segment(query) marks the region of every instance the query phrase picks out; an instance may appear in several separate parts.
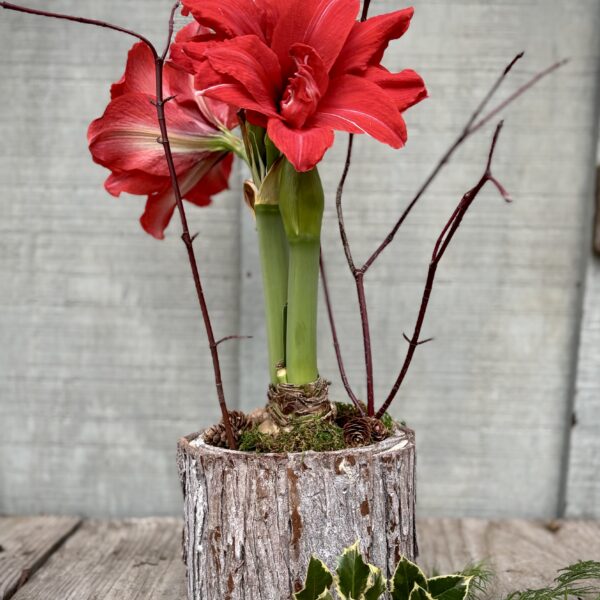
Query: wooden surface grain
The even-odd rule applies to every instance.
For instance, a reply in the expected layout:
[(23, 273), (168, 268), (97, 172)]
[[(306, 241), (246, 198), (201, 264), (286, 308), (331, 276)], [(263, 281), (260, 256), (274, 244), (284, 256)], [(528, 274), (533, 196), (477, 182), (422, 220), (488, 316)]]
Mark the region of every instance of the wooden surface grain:
[(0, 600), (7, 600), (34, 575), (37, 570), (42, 567), (48, 558), (57, 550), (67, 537), (71, 536), (82, 521), (76, 517), (13, 517), (11, 518), (0, 518)]
[(462, 569), (469, 563), (484, 561), (495, 573), (495, 579), (490, 587), (493, 597), (499, 597), (516, 590), (547, 586), (557, 574), (558, 570), (581, 560), (600, 560), (600, 523), (587, 521), (533, 521), (519, 520), (489, 521), (473, 519), (429, 519), (418, 520), (418, 530), (421, 555), (419, 562), (429, 572), (436, 570), (442, 573), (451, 572)]
[[(417, 431), (420, 512), (425, 515), (554, 516), (560, 513), (566, 496), (568, 439), (584, 265), (588, 255), (598, 89), (600, 0), (578, 0), (576, 10), (567, 10), (559, 0), (415, 0), (416, 15), (408, 35), (392, 47), (386, 65), (393, 69), (413, 67), (425, 77), (431, 98), (407, 114), (409, 144), (400, 153), (360, 138), (346, 196), (346, 222), (358, 261), (367, 257), (506, 63), (522, 48), (527, 54), (499, 99), (556, 59), (571, 57), (571, 63), (508, 111), (495, 170), (517, 201), (507, 207), (490, 188), (478, 201), (440, 267), (424, 335), (436, 341), (421, 348), (393, 412)], [(120, 516), (180, 513), (181, 503), (174, 461), (176, 439), (218, 418), (209, 360), (183, 248), (174, 226), (163, 243), (148, 238), (138, 227), (143, 199), (112, 199), (101, 189), (106, 172), (89, 159), (85, 136), (87, 124), (106, 107), (109, 83), (120, 77), (129, 40), (112, 33), (1, 12), (0, 17), (0, 88), (7, 101), (0, 115), (0, 460), (0, 513), (53, 512)], [(232, 404), (252, 408), (264, 403), (267, 378), (258, 264), (252, 219), (240, 202), (240, 169), (232, 180), (233, 191), (219, 197), (211, 209), (189, 211), (194, 230), (200, 230), (197, 247), (218, 335), (254, 335), (254, 339), (222, 345), (224, 379)], [(462, 149), (407, 222), (400, 236), (366, 278), (375, 349), (377, 398), (384, 398), (406, 349), (401, 333), (412, 328), (433, 242), (463, 192), (480, 176), (491, 130), (486, 130)], [(333, 193), (342, 168), (346, 137), (341, 135), (320, 169), (327, 192), (324, 247), (348, 370), (358, 394), (364, 393), (360, 331), (351, 279), (347, 274), (334, 221)], [(53, 0), (51, 8), (121, 22), (162, 42), (169, 0), (104, 1)], [(576, 511), (600, 515), (600, 495), (591, 479), (600, 465), (598, 420), (592, 419), (572, 460)], [(343, 398), (326, 323), (322, 320), (320, 373), (334, 381), (333, 395)], [(592, 336), (580, 356), (592, 395), (599, 386), (597, 344)], [(372, 5), (374, 14), (398, 8), (396, 0), (382, 0)], [(589, 287), (588, 315), (600, 304), (597, 287)], [(596, 394), (579, 414), (596, 415)], [(32, 6), (48, 8), (46, 0), (29, 0)]]
[(15, 600), (93, 600), (183, 600), (185, 596), (185, 571), (181, 558), (181, 525), (177, 519), (144, 519), (135, 521), (108, 522), (94, 521), (85, 523), (47, 562), (45, 566), (14, 596)]
[[(69, 537), (29, 579), (13, 598), (17, 600), (180, 600), (186, 599), (185, 568), (181, 559), (181, 521), (170, 518), (148, 518), (122, 521), (87, 521)], [(495, 571), (496, 577), (489, 590), (491, 598), (498, 598), (507, 592), (549, 584), (556, 575), (556, 570), (579, 560), (600, 559), (600, 522), (582, 521), (527, 521), (523, 520), (491, 521), (472, 519), (431, 519), (420, 519), (417, 525), (421, 554), (418, 562), (428, 571), (450, 572), (464, 568), (469, 562), (485, 560)], [(0, 532), (5, 531), (10, 520), (0, 518)], [(28, 537), (30, 548), (42, 539), (38, 536)], [(47, 516), (45, 528), (49, 528), (53, 518)], [(11, 546), (6, 548), (9, 554), (15, 549)]]

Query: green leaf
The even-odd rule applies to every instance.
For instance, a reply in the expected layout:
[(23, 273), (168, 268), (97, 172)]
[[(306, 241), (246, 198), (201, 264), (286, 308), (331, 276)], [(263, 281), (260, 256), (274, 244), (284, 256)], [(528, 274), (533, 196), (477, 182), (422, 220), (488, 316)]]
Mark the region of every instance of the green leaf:
[(432, 597), (437, 600), (464, 600), (468, 595), (470, 583), (472, 578), (458, 574), (450, 575), (434, 577), (428, 580), (428, 585), (429, 591)]
[(364, 600), (378, 600), (386, 591), (386, 581), (382, 574), (382, 570), (370, 564), (369, 563), (369, 568), (371, 572), (367, 589), (364, 595)]
[(432, 595), (423, 587), (416, 582), (409, 596), (409, 600), (433, 600)]
[(363, 600), (365, 592), (367, 591), (371, 574), (371, 569), (364, 561), (359, 550), (359, 541), (345, 549), (343, 553), (338, 560), (336, 583), (336, 589), (342, 600)]
[(427, 582), (425, 575), (418, 566), (410, 561), (406, 558), (402, 557), (397, 566), (394, 574), (391, 580), (391, 596), (393, 600), (409, 600), (412, 592), (416, 584), (426, 591), (428, 589)]
[(301, 591), (294, 594), (295, 600), (330, 600), (331, 598), (328, 591), (333, 582), (333, 577), (326, 565), (316, 557), (312, 556), (309, 563), (304, 587)]

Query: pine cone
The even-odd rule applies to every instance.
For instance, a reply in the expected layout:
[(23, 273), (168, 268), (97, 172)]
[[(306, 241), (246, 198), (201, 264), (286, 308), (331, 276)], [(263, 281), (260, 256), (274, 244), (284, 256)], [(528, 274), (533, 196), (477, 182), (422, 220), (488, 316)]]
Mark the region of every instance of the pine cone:
[(359, 417), (355, 417), (347, 421), (343, 428), (344, 434), (344, 439), (347, 447), (354, 447), (363, 446), (369, 444), (371, 440), (371, 426), (369, 418)]
[(389, 431), (382, 421), (374, 417), (369, 420), (371, 428), (371, 438), (372, 442), (379, 442), (385, 440), (389, 435)]
[(206, 444), (218, 447), (226, 448), (228, 447), (226, 431), (225, 426), (221, 423), (220, 423), (206, 429), (203, 437)]
[[(224, 448), (229, 448), (226, 429), (222, 419), (219, 424), (213, 426), (207, 429), (204, 434), (204, 440), (207, 444)], [(230, 423), (232, 427), (234, 439), (238, 442), (242, 433), (251, 427), (252, 423), (251, 419), (241, 411), (231, 411), (229, 414)]]
[(252, 423), (248, 416), (242, 412), (237, 410), (235, 411), (230, 411), (228, 414), (235, 438), (238, 439), (241, 434), (245, 431), (250, 428)]

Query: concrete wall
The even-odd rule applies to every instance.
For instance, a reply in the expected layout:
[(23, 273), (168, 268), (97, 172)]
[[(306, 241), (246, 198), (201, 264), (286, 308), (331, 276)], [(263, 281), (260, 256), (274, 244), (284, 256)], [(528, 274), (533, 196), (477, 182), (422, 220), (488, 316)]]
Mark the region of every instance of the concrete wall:
[[(359, 139), (345, 199), (347, 227), (358, 261), (370, 254), (506, 63), (523, 48), (527, 53), (499, 96), (500, 100), (543, 67), (565, 56), (572, 61), (508, 110), (494, 169), (516, 200), (506, 206), (491, 188), (481, 195), (442, 264), (424, 333), (436, 341), (421, 348), (393, 411), (417, 430), (419, 449), (419, 506), (422, 514), (550, 517), (562, 513), (567, 500), (570, 514), (600, 516), (600, 440), (599, 274), (590, 252), (597, 118), (600, 0), (580, 0), (573, 11), (557, 0), (458, 0), (415, 0), (416, 15), (409, 33), (393, 46), (386, 63), (391, 69), (414, 68), (424, 76), (432, 97), (408, 114), (409, 145), (398, 153), (367, 139)], [(115, 33), (1, 12), (0, 17), (0, 87), (2, 95), (0, 157), (0, 513), (74, 513), (90, 515), (138, 515), (179, 513), (181, 500), (174, 465), (175, 439), (218, 419), (209, 358), (188, 267), (175, 222), (164, 242), (155, 242), (139, 229), (142, 198), (111, 199), (101, 187), (106, 172), (89, 159), (85, 136), (87, 124), (105, 109), (109, 83), (121, 76), (129, 40)], [(232, 191), (220, 196), (210, 209), (189, 209), (217, 333), (254, 335), (254, 339), (221, 347), (227, 394), (232, 405), (248, 408), (263, 404), (267, 378), (257, 253), (252, 220), (240, 201), (241, 170), (232, 179)], [(433, 243), (461, 195), (480, 177), (493, 128), (492, 124), (462, 148), (408, 220), (398, 238), (366, 278), (375, 345), (377, 398), (384, 399), (407, 349), (401, 332), (412, 330)], [(346, 140), (341, 134), (321, 169), (328, 196), (324, 248), (347, 366), (355, 389), (364, 394), (360, 330), (352, 282), (343, 259), (334, 214), (334, 191), (342, 169)], [(121, 22), (162, 42), (170, 3), (165, 0), (31, 1), (31, 5)], [(321, 373), (334, 381), (333, 395), (343, 399), (326, 321), (322, 320)], [(398, 8), (396, 1), (373, 2), (373, 13)], [(570, 433), (575, 389), (580, 425)]]

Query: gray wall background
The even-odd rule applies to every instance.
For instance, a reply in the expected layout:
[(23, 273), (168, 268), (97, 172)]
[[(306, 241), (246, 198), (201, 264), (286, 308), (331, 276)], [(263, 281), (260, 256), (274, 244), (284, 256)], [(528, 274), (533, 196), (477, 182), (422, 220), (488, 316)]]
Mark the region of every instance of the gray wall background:
[[(565, 56), (572, 62), (509, 109), (494, 169), (516, 199), (507, 207), (490, 187), (477, 201), (441, 266), (424, 334), (436, 341), (420, 349), (393, 412), (416, 429), (419, 449), (419, 510), (427, 515), (532, 516), (600, 516), (600, 265), (591, 252), (600, 53), (600, 0), (579, 0), (568, 5), (557, 0), (415, 0), (416, 15), (409, 33), (393, 46), (386, 63), (391, 69), (416, 68), (427, 81), (431, 98), (408, 113), (409, 146), (398, 153), (367, 139), (357, 139), (355, 167), (346, 190), (346, 219), (357, 260), (368, 257), (505, 64), (522, 48), (527, 54), (501, 93), (499, 100), (545, 66)], [(173, 454), (177, 438), (217, 420), (218, 414), (206, 344), (184, 251), (175, 221), (163, 243), (147, 237), (136, 223), (144, 204), (142, 198), (111, 199), (101, 187), (107, 173), (89, 159), (85, 134), (88, 123), (103, 112), (110, 83), (120, 77), (130, 40), (110, 32), (1, 12), (0, 17), (0, 87), (2, 95), (0, 159), (0, 513), (69, 513), (112, 516), (178, 514), (181, 506)], [(241, 170), (232, 177), (232, 188), (207, 209), (189, 209), (217, 333), (254, 335), (253, 340), (222, 345), (223, 370), (230, 404), (247, 409), (263, 404), (267, 379), (258, 265), (252, 220), (240, 201)], [(375, 345), (377, 397), (384, 399), (407, 349), (401, 333), (412, 329), (433, 243), (459, 199), (481, 174), (492, 130), (490, 126), (460, 150), (367, 278)], [(346, 140), (341, 134), (321, 169), (328, 194), (324, 246), (347, 367), (357, 391), (364, 392), (360, 331), (352, 283), (343, 258), (334, 217), (334, 192), (343, 164)], [(120, 22), (162, 41), (170, 1), (140, 0), (91, 2), (30, 0), (30, 5)], [(326, 321), (322, 319), (321, 372), (334, 381), (333, 395), (343, 399)], [(373, 14), (400, 7), (394, 0), (373, 1)]]

